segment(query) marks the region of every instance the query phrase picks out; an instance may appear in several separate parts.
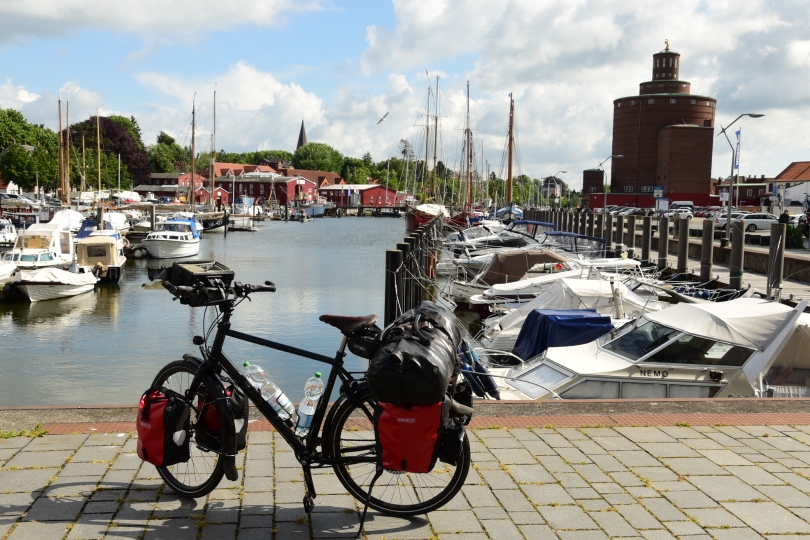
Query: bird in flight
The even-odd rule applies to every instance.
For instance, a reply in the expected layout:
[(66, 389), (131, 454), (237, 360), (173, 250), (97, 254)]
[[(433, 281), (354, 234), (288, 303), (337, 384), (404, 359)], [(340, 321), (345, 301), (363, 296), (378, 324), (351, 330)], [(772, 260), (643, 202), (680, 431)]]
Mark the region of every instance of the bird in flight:
[(377, 125), (378, 125), (385, 120), (389, 113), (387, 112), (382, 116), (377, 123)]

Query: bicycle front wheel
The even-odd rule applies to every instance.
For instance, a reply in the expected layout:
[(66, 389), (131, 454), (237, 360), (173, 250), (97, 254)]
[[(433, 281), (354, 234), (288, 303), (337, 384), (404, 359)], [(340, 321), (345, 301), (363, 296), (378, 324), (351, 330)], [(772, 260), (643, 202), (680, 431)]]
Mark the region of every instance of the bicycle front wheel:
[[(470, 464), (470, 445), (465, 435), (461, 456), (456, 467), (438, 461), (433, 470), (427, 473), (416, 473), (385, 470), (373, 486), (369, 506), (385, 514), (401, 517), (407, 517), (426, 513), (440, 508), (449, 502), (460, 490), (467, 476)], [(345, 399), (337, 404), (325, 443), (334, 457), (355, 458), (376, 457), (376, 448), (372, 420), (375, 404), (368, 391), (357, 395), (365, 408), (357, 407), (351, 400)], [(360, 501), (365, 502), (370, 484), (376, 473), (376, 463), (360, 462), (353, 464), (338, 463), (333, 466), (339, 480), (349, 493)]]
[[(192, 402), (190, 438), (190, 461), (164, 467), (157, 467), (159, 475), (174, 492), (180, 495), (192, 498), (197, 498), (208, 494), (218, 485), (224, 474), (224, 461), (218, 453), (198, 445), (196, 435), (201, 413), (207, 407), (215, 407), (213, 395), (208, 386), (212, 377), (208, 377), (200, 386)], [(162, 386), (183, 395), (191, 385), (198, 367), (195, 363), (187, 360), (178, 360), (167, 365), (157, 374), (152, 386)], [(219, 417), (220, 425), (224, 425), (225, 418)]]

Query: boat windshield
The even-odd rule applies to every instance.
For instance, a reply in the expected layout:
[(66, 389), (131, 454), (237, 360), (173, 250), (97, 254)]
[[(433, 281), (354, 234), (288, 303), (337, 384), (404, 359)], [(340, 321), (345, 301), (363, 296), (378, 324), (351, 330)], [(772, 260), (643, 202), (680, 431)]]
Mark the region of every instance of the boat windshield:
[(477, 227), (470, 228), (463, 231), (463, 236), (470, 240), (474, 239), (483, 238), (489, 236), (493, 234), (489, 229), (483, 226), (479, 226)]
[(605, 342), (602, 348), (620, 355), (632, 360), (636, 360), (648, 354), (658, 347), (663, 345), (678, 333), (677, 330), (651, 321), (647, 321), (636, 327), (631, 323), (604, 337)]
[(165, 222), (163, 223), (156, 224), (156, 230), (170, 231), (175, 232), (190, 232), (190, 225), (187, 223), (173, 223)]
[(700, 365), (717, 365), (741, 367), (755, 351), (751, 349), (690, 334), (684, 334), (664, 348), (644, 360), (643, 363), (693, 364)]

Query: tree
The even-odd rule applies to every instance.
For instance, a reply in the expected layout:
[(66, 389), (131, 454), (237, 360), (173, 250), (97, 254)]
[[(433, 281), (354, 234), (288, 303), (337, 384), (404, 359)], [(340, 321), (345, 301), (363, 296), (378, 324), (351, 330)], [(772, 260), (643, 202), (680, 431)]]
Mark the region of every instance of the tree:
[(415, 157), (411, 143), (406, 139), (400, 139), (398, 146), (399, 151), (405, 161), (406, 160), (413, 161), (414, 157)]
[[(93, 160), (87, 159), (87, 163), (96, 163), (95, 149), (100, 146), (102, 153), (102, 188), (117, 187), (117, 160), (120, 153), (122, 169), (122, 187), (128, 187), (142, 183), (149, 179), (150, 171), (149, 157), (144, 149), (131, 133), (129, 129), (120, 123), (107, 117), (92, 117), (82, 122), (71, 126), (71, 145), (74, 149), (71, 155), (72, 160), (77, 148), (81, 149), (82, 135), (85, 140), (85, 146), (93, 155)], [(74, 172), (71, 176), (71, 182), (80, 181), (79, 174)], [(97, 141), (97, 120), (102, 140)], [(87, 174), (90, 178), (94, 176)]]
[(344, 162), (342, 154), (330, 146), (322, 143), (310, 143), (297, 149), (292, 160), (295, 168), (309, 170), (319, 170), (339, 173), (343, 166)]
[(161, 144), (172, 145), (176, 143), (175, 139), (166, 133), (162, 131), (157, 136), (156, 144)]
[(137, 144), (139, 148), (143, 149), (144, 145), (141, 136), (140, 129), (134, 117), (126, 118), (122, 116), (113, 115), (109, 117), (109, 119), (123, 126)]
[(371, 155), (369, 151), (363, 154), (362, 160), (366, 166), (372, 166), (373, 164), (373, 160)]
[(174, 156), (171, 146), (164, 144), (156, 144), (149, 148), (147, 153), (149, 166), (151, 171), (157, 173), (168, 173), (177, 172), (175, 167)]
[(255, 152), (253, 160), (254, 159), (251, 163), (255, 164), (259, 164), (263, 159), (280, 159), (286, 162), (291, 162), (293, 159), (293, 154), (287, 151), (283, 150), (262, 150)]

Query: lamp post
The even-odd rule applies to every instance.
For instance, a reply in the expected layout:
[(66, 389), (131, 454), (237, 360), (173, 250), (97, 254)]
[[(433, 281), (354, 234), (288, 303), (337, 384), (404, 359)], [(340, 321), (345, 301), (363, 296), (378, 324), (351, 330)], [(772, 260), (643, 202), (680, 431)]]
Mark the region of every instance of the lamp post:
[[(607, 201), (607, 184), (603, 184), (604, 198), (602, 214), (604, 215), (606, 213)], [(601, 169), (604, 172), (602, 165), (609, 160), (613, 158), (623, 158), (623, 155), (611, 155), (603, 160), (598, 166), (597, 169)]]
[(559, 203), (560, 197), (557, 196), (557, 192), (556, 187), (557, 185), (556, 180), (558, 179), (558, 175), (561, 174), (567, 174), (567, 171), (563, 170), (556, 172), (552, 177), (555, 181), (555, 199), (557, 199), (558, 203), (558, 210), (560, 205)]
[(729, 139), (725, 131), (744, 116), (748, 116), (752, 118), (760, 118), (764, 116), (764, 114), (754, 113), (743, 113), (724, 128), (721, 125), (721, 131), (717, 134), (718, 138), (720, 134), (724, 135), (732, 151), (731, 168), (729, 180), (727, 207), (726, 240), (730, 242), (731, 234), (731, 211), (733, 196), (732, 198), (734, 181), (734, 167), (736, 159), (736, 151)]

